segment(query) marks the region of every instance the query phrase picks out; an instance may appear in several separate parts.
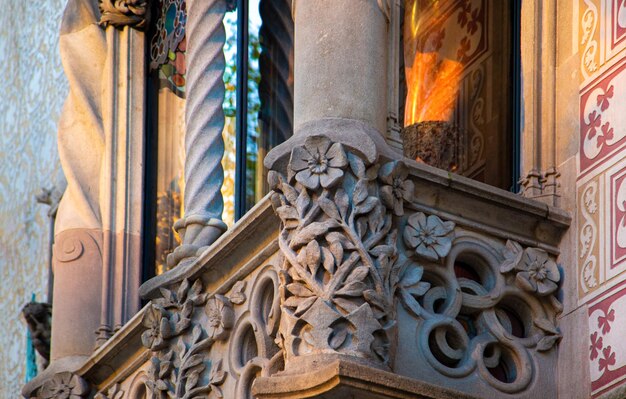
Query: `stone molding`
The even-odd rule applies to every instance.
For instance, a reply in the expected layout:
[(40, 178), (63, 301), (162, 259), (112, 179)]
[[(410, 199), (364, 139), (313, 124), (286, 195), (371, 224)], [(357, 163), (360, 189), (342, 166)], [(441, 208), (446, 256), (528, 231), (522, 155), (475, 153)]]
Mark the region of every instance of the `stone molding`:
[(114, 26), (119, 29), (128, 26), (144, 32), (149, 25), (150, 17), (150, 4), (148, 0), (101, 0), (100, 5), (101, 17), (99, 23), (102, 27)]
[(478, 398), (458, 391), (404, 377), (396, 374), (344, 360), (335, 360), (313, 370), (305, 375), (291, 375), (257, 378), (253, 386), (254, 397), (260, 399), (295, 399), (304, 398), (335, 399), (352, 398), (385, 399), (389, 398), (408, 399), (473, 399)]

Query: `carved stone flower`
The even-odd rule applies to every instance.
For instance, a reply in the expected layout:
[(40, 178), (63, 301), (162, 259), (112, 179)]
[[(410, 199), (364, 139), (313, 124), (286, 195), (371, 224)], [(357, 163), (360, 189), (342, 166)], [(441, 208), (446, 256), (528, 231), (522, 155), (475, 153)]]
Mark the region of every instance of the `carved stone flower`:
[(89, 392), (89, 386), (83, 379), (76, 375), (69, 372), (63, 372), (57, 374), (51, 379), (44, 383), (41, 389), (40, 397), (44, 399), (80, 399), (85, 397)]
[(383, 203), (390, 209), (392, 209), (396, 216), (402, 216), (404, 212), (403, 206), (404, 200), (409, 201), (412, 199), (414, 191), (414, 185), (412, 181), (407, 179), (408, 175), (408, 169), (403, 162), (396, 161), (387, 163), (380, 168), (379, 177), (383, 184), (380, 192)]
[(340, 143), (332, 143), (328, 138), (320, 136), (313, 136), (306, 139), (304, 146), (297, 147), (292, 150), (290, 162), (290, 166), (295, 175), (296, 180), (306, 187), (312, 190), (316, 189), (321, 185), (324, 189), (333, 186), (344, 175), (343, 168), (348, 165), (348, 160), (344, 150)]
[(521, 288), (530, 292), (536, 292), (540, 295), (547, 295), (556, 291), (560, 276), (556, 263), (550, 259), (548, 255), (544, 250), (537, 248), (526, 248), (523, 252), (521, 258), (515, 267), (518, 272), (516, 276), (516, 284)]
[(207, 332), (208, 336), (216, 340), (223, 340), (227, 338), (232, 327), (233, 328), (235, 316), (229, 299), (222, 295), (216, 295), (208, 301), (205, 308), (205, 312), (208, 318)]
[(141, 339), (144, 346), (154, 351), (164, 348), (166, 345), (162, 332), (164, 329), (163, 327), (167, 324), (168, 320), (164, 317), (162, 308), (153, 305), (147, 309), (142, 320), (142, 324), (147, 330), (143, 332)]
[(407, 226), (404, 231), (404, 241), (410, 248), (414, 249), (417, 254), (431, 260), (435, 261), (446, 256), (450, 251), (454, 234), (454, 223), (449, 221), (443, 222), (439, 217), (432, 215), (427, 217), (424, 213), (418, 212), (409, 217)]

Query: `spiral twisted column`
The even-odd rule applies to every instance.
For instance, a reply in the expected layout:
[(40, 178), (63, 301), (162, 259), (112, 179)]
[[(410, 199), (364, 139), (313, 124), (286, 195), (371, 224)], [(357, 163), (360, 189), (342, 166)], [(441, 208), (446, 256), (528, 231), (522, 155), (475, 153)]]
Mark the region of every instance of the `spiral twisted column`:
[(268, 142), (265, 148), (270, 148), (286, 140), (291, 136), (293, 128), (293, 55), (294, 25), (291, 13), (291, 5), (289, 0), (261, 0), (259, 7), (260, 15), (263, 22), (260, 30), (261, 52), (259, 63), (261, 74), (259, 89), (261, 104), (260, 119), (263, 124), (264, 137)]
[(225, 64), (223, 49), (225, 41), (224, 15), (230, 7), (230, 2), (223, 0), (190, 0), (187, 5), (188, 12), (186, 29), (187, 41), (187, 96), (185, 114), (186, 129), (185, 142), (186, 157), (185, 164), (184, 218), (175, 223), (174, 228), (182, 238), (182, 244), (167, 258), (168, 266), (172, 267), (187, 259), (193, 259), (218, 238), (227, 228), (222, 220), (223, 202), (221, 192), (224, 176), (221, 160), (224, 152), (222, 133), (224, 126), (223, 102), (225, 94), (223, 75)]

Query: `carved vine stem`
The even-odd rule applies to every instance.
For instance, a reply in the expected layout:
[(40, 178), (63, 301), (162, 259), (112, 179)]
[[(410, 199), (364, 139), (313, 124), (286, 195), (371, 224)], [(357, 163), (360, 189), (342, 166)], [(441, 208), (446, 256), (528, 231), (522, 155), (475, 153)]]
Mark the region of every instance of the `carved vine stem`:
[(224, 176), (221, 161), (224, 151), (222, 133), (224, 125), (224, 113), (222, 108), (225, 92), (223, 77), (225, 62), (223, 50), (225, 39), (224, 16), (230, 5), (226, 0), (191, 0), (188, 5), (187, 31), (187, 83), (188, 87), (185, 114), (186, 131), (185, 140), (185, 181), (184, 204), (186, 217), (178, 221), (174, 227), (182, 236), (182, 243), (168, 259), (168, 266), (174, 266), (182, 259), (195, 256), (200, 249), (211, 244), (227, 227), (222, 221), (223, 201), (221, 192)]

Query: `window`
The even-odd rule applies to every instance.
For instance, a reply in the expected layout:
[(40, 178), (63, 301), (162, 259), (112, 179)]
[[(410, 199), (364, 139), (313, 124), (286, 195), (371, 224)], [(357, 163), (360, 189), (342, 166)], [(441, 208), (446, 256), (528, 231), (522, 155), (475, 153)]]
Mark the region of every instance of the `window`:
[(519, 177), (519, 42), (519, 19), (520, 1), (508, 0), (406, 0), (401, 30), (401, 94), (399, 116), (405, 156), (506, 190), (516, 190)]
[[(224, 103), (225, 123), (223, 133), (225, 152), (222, 162), (225, 176), (222, 191), (224, 198), (223, 220), (230, 226), (268, 192), (263, 160), (268, 151), (288, 138), (292, 132), (293, 94), (293, 25), (289, 0), (239, 0), (235, 11), (227, 13), (224, 22), (227, 37), (224, 51), (226, 62), (224, 77), (226, 92)], [(172, 228), (174, 222), (183, 216), (185, 123), (184, 116), (186, 89), (185, 38), (186, 0), (158, 0), (154, 6), (148, 53), (149, 63), (146, 175), (144, 279), (167, 271), (166, 258), (178, 244)]]

